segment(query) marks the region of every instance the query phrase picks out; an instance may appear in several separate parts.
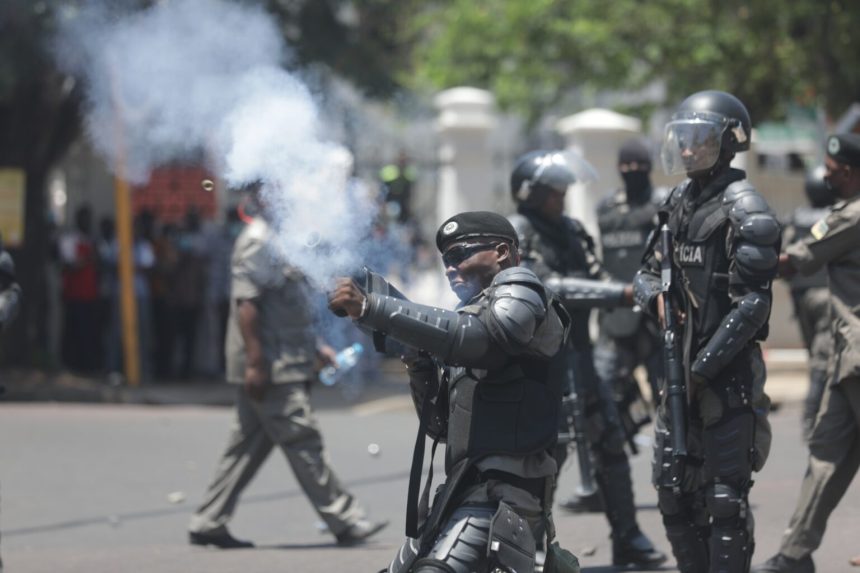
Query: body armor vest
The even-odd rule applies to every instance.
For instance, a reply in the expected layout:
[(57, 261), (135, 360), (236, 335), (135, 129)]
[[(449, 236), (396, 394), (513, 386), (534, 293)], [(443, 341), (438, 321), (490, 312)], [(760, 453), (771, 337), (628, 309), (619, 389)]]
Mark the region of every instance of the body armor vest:
[[(691, 194), (691, 181), (686, 181), (673, 191), (669, 204), (669, 226), (675, 238), (674, 263), (678, 273), (680, 295), (683, 300), (687, 318), (685, 329), (688, 349), (693, 357), (712, 336), (731, 309), (732, 303), (729, 294), (729, 279), (731, 224), (727, 210), (723, 208), (723, 193), (728, 185), (743, 178), (743, 172), (731, 170), (702, 190), (695, 198)], [(756, 341), (767, 337), (766, 326), (755, 336)]]
[[(446, 457), (446, 469), (451, 468), (464, 460), (476, 460), (491, 454), (525, 455), (547, 450), (553, 446), (557, 438), (557, 410), (561, 401), (562, 387), (548, 378), (548, 361), (544, 358), (519, 355), (511, 356), (509, 362), (502, 368), (490, 371), (458, 367), (449, 369), (448, 396), (448, 423)], [(485, 294), (475, 303), (459, 309), (479, 316), (488, 310), (489, 297)], [(548, 314), (555, 312), (564, 318), (565, 314), (559, 302), (552, 298), (548, 305)]]
[[(622, 190), (598, 207), (598, 223), (601, 234), (602, 255), (604, 268), (617, 280), (630, 283), (641, 265), (641, 261), (650, 235), (655, 228), (658, 209), (656, 202), (650, 201), (640, 204), (629, 204)], [(601, 334), (616, 338), (634, 335), (643, 320), (641, 310), (621, 307), (601, 311), (599, 321)]]

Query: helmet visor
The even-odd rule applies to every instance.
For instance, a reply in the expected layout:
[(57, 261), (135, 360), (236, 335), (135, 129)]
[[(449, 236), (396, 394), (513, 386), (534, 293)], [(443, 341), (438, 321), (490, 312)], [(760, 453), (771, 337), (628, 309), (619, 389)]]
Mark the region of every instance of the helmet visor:
[(723, 134), (726, 128), (726, 122), (716, 118), (701, 115), (693, 117), (676, 118), (666, 125), (661, 153), (662, 164), (667, 175), (672, 175), (684, 173), (692, 173), (709, 169), (714, 166), (719, 158)]
[(564, 192), (569, 186), (575, 183), (582, 184), (592, 182), (598, 179), (597, 171), (582, 155), (572, 150), (550, 152), (540, 158), (538, 166), (533, 177), (533, 181)]

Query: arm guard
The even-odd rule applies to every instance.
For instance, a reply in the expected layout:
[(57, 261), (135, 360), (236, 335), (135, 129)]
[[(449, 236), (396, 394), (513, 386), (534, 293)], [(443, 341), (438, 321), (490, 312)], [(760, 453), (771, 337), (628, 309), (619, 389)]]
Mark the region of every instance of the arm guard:
[(633, 280), (634, 298), (634, 302), (647, 313), (653, 316), (657, 316), (656, 302), (658, 297), (661, 292), (661, 278), (646, 266), (639, 270)]
[(559, 295), (565, 307), (574, 309), (607, 308), (613, 308), (625, 305), (624, 296), (625, 283), (603, 281), (570, 277), (551, 276), (543, 281), (545, 286)]
[(504, 352), (491, 343), (490, 336), (484, 324), (474, 315), (446, 310), (376, 293), (368, 293), (367, 298), (367, 311), (358, 323), (381, 332), (408, 346), (422, 350), (440, 358), (444, 363), (479, 368), (490, 368), (504, 362)]
[(770, 312), (771, 299), (770, 294), (753, 291), (742, 297), (736, 307), (732, 309), (724, 319), (719, 328), (709, 340), (705, 347), (699, 353), (691, 368), (691, 372), (708, 380), (714, 380), (721, 370), (727, 366), (738, 353), (756, 334), (767, 322)]
[(776, 275), (781, 230), (778, 222), (764, 199), (745, 179), (732, 184), (726, 189), (723, 201), (733, 228), (728, 238), (728, 251), (733, 254), (729, 269), (729, 294), (734, 303), (734, 307), (723, 320), (718, 329), (699, 353), (691, 367), (691, 373), (712, 380), (727, 366), (749, 341), (753, 340), (768, 321), (772, 299), (770, 291), (770, 283)]

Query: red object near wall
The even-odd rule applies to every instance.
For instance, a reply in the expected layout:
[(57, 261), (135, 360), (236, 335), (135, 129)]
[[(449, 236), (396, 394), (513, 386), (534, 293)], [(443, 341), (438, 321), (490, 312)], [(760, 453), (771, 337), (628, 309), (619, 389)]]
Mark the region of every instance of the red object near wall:
[(217, 208), (215, 192), (204, 190), (201, 184), (206, 179), (212, 180), (213, 176), (201, 167), (193, 166), (174, 166), (161, 167), (153, 171), (149, 181), (144, 185), (134, 187), (132, 191), (132, 209), (135, 216), (145, 209), (152, 212), (158, 221), (179, 223), (189, 208), (196, 207), (203, 219), (212, 219), (216, 216)]

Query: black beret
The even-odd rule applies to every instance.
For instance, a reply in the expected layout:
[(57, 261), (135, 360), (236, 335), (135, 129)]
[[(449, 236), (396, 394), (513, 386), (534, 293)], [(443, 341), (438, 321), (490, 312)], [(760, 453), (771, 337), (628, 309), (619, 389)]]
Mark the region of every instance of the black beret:
[(436, 235), (437, 247), (441, 253), (448, 244), (470, 238), (495, 238), (502, 239), (516, 246), (518, 245), (518, 237), (516, 231), (508, 219), (497, 213), (487, 211), (462, 212), (449, 218), (441, 225)]
[(827, 141), (827, 154), (836, 161), (844, 165), (851, 166), (860, 166), (860, 134), (850, 133), (845, 134), (831, 135)]

